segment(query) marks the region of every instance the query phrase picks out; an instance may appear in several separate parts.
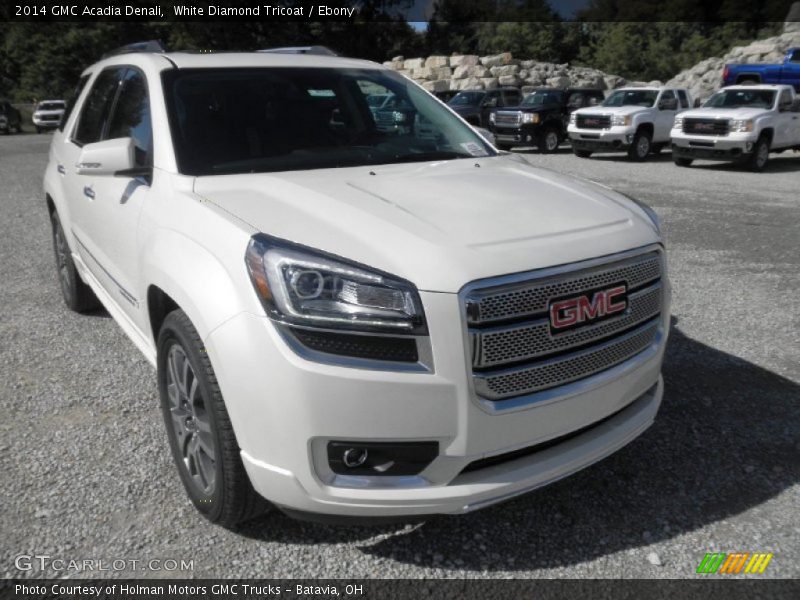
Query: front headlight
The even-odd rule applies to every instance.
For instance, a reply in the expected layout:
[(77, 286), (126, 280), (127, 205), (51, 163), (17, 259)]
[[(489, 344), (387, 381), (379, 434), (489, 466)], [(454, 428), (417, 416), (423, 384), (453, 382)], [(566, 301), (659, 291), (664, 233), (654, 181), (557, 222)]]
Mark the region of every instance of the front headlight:
[(279, 322), (322, 328), (343, 328), (362, 331), (378, 331), (421, 335), (427, 332), (421, 301), (415, 287), (410, 283), (331, 255), (264, 235), (259, 233), (251, 239), (246, 254), (246, 263), (253, 285), (269, 317)]
[(752, 132), (754, 129), (754, 120), (733, 120), (731, 123), (731, 132)]
[(496, 115), (493, 111), (489, 116), (489, 121), (493, 124), (495, 123), (496, 119)]
[(539, 123), (540, 117), (539, 113), (522, 113), (522, 123), (531, 124), (535, 124)]
[(611, 120), (611, 126), (627, 126), (631, 125), (632, 121), (632, 116), (628, 115), (612, 115)]
[(570, 114), (569, 119), (569, 124), (571, 125), (575, 125), (577, 122), (577, 116), (574, 112)]
[(674, 121), (673, 126), (672, 128), (678, 130), (682, 129), (683, 125), (683, 117), (679, 116), (677, 116)]

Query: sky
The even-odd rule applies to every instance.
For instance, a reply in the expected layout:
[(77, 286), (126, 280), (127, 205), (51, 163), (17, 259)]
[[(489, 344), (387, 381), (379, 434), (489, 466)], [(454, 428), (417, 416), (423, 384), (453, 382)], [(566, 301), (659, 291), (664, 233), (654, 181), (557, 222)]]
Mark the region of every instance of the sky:
[[(421, 31), (425, 30), (427, 26), (427, 21), (433, 10), (434, 0), (414, 0), (413, 6), (409, 9), (408, 14), (410, 23), (416, 30)], [(590, 0), (550, 0), (551, 6), (564, 18), (568, 19), (574, 17), (576, 12), (587, 5)]]

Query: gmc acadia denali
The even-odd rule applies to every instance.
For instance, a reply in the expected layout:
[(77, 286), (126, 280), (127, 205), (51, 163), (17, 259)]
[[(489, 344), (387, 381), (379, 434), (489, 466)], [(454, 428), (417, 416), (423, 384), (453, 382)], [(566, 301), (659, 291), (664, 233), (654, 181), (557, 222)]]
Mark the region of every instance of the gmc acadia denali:
[[(647, 206), (600, 185), (532, 167), (517, 156), (498, 153), (462, 119), (411, 80), (373, 63), (331, 56), (270, 52), (219, 55), (141, 51), (108, 57), (86, 70), (53, 141), (44, 180), (61, 289), (68, 308), (82, 312), (101, 303), (155, 368), (171, 451), (191, 502), (210, 520), (230, 527), (272, 504), (293, 515), (319, 518), (407, 517), (473, 511), (558, 480), (607, 456), (637, 437), (652, 423), (662, 398), (661, 366), (669, 321), (669, 286), (657, 216)], [(386, 131), (376, 124), (367, 97), (391, 93), (416, 113), (401, 130)]]

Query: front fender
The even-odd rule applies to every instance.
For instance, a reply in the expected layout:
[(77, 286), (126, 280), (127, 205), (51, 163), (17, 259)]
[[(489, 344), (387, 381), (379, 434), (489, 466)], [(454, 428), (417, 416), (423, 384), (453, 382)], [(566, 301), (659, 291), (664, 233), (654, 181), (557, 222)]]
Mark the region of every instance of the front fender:
[[(146, 282), (141, 297), (146, 297), (150, 286), (156, 286), (169, 296), (187, 315), (203, 340), (216, 328), (232, 317), (246, 310), (257, 311), (257, 300), (247, 277), (244, 260), (246, 238), (242, 241), (240, 261), (229, 263), (230, 271), (221, 260), (198, 242), (175, 230), (161, 229), (156, 231), (144, 245), (146, 249), (141, 261), (143, 273), (141, 281)], [(155, 339), (156, 335), (149, 327), (148, 335)]]

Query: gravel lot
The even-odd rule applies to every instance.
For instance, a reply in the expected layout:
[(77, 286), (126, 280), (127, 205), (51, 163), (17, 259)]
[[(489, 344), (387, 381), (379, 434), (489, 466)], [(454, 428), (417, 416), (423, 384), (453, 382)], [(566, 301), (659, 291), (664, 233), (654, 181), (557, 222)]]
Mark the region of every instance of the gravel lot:
[(135, 573), (147, 576), (326, 577), (690, 577), (706, 552), (762, 551), (775, 553), (765, 577), (800, 577), (800, 285), (797, 274), (800, 264), (800, 154), (775, 156), (767, 174), (752, 174), (705, 162), (692, 169), (675, 168), (668, 154), (645, 164), (629, 164), (619, 155), (580, 160), (567, 150), (548, 156), (522, 151), (531, 163), (601, 181), (653, 204), (665, 222), (674, 292), (674, 325), (665, 367), (667, 386), (663, 408), (655, 425), (635, 442), (605, 461), (555, 485), (482, 512), (409, 526), (341, 528), (300, 523), (274, 513), (234, 533), (209, 525), (189, 506), (171, 461), (159, 410), (154, 372), (107, 314), (76, 315), (65, 309), (58, 290), (41, 182), (50, 136), (0, 136), (0, 301), (5, 308), (0, 316), (0, 561), (2, 577), (24, 576), (13, 565), (18, 554), (37, 554), (66, 559), (193, 560), (193, 571)]

